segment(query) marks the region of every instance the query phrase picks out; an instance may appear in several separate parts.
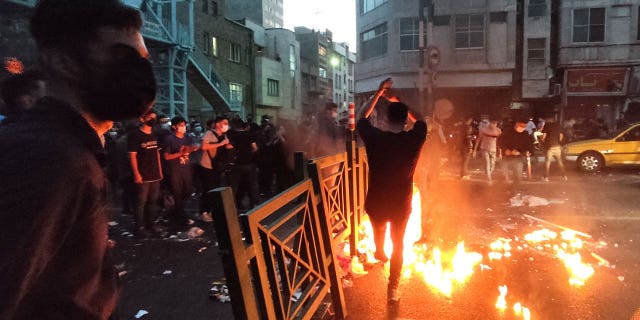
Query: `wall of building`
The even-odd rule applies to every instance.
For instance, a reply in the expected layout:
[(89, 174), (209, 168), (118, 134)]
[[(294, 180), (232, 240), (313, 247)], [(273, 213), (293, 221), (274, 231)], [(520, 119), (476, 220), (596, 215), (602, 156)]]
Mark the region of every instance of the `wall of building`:
[[(476, 104), (488, 104), (495, 105), (494, 109), (501, 107), (510, 95), (515, 65), (516, 31), (516, 0), (487, 0), (483, 6), (476, 8), (465, 8), (462, 4), (472, 2), (460, 0), (434, 0), (435, 16), (431, 39), (427, 39), (427, 45), (438, 47), (441, 57), (437, 72), (434, 93), (435, 98), (445, 97), (458, 102), (458, 108), (467, 112), (474, 112), (477, 108)], [(419, 18), (419, 0), (405, 0), (403, 1), (389, 1), (363, 15), (361, 3), (357, 1), (358, 62), (355, 69), (356, 94), (367, 95), (375, 91), (382, 80), (391, 76), (394, 81), (394, 87), (400, 89), (402, 99), (414, 105), (425, 104), (427, 89), (422, 90), (427, 84), (421, 80), (419, 72), (420, 64), (420, 50), (400, 51), (400, 22), (402, 18)], [(460, 49), (455, 48), (456, 14), (480, 14), (484, 16), (484, 40), (482, 46)], [(363, 33), (383, 23), (387, 22), (387, 53), (377, 57), (363, 59), (362, 37)], [(482, 92), (483, 88), (500, 89)], [(489, 100), (494, 97), (493, 101), (478, 101)]]
[[(241, 106), (233, 107), (232, 112), (238, 113), (243, 117), (255, 111), (254, 92), (254, 63), (253, 34), (252, 30), (237, 22), (225, 18), (225, 1), (218, 1), (218, 14), (206, 13), (202, 11), (202, 2), (207, 0), (197, 0), (195, 4), (194, 17), (194, 27), (196, 54), (204, 54), (212, 64), (219, 77), (223, 79), (227, 86), (233, 83), (240, 84), (243, 89), (243, 101)], [(189, 107), (195, 112), (211, 107), (215, 110), (215, 106), (209, 105), (197, 90), (189, 90)], [(230, 48), (232, 44), (240, 45), (240, 62), (230, 61)], [(217, 55), (213, 55), (207, 48), (210, 48), (211, 37), (217, 37)], [(205, 38), (206, 33), (209, 37)]]

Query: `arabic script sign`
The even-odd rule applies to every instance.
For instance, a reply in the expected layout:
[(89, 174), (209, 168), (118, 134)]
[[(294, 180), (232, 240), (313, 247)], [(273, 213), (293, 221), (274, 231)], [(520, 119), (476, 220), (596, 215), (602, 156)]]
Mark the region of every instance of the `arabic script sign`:
[(628, 77), (628, 68), (592, 68), (588, 69), (566, 69), (566, 89), (568, 94), (592, 93), (598, 95), (624, 95), (626, 90), (626, 80)]

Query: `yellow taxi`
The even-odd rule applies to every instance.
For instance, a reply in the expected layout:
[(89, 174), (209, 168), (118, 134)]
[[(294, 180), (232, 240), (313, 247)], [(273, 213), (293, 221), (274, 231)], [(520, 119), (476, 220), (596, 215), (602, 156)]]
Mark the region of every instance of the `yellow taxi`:
[(628, 126), (614, 134), (610, 138), (604, 139), (594, 139), (574, 142), (567, 144), (563, 147), (563, 151), (564, 159), (568, 161), (575, 161), (579, 169), (585, 172), (595, 172), (606, 166), (640, 165), (640, 122)]

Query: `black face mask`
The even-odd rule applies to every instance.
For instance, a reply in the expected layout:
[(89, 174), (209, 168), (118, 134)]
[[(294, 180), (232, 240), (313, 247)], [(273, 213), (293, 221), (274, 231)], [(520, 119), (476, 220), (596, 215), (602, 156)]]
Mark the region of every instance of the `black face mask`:
[(156, 89), (156, 82), (151, 63), (140, 55), (134, 48), (123, 44), (115, 44), (110, 49), (110, 59), (105, 62), (91, 62), (85, 66), (87, 72), (78, 83), (82, 95), (82, 99), (88, 111), (99, 119), (117, 121), (139, 117), (147, 112), (152, 106), (155, 99)]
[(155, 125), (156, 121), (156, 119), (150, 119), (146, 121), (145, 120), (144, 124), (151, 127)]

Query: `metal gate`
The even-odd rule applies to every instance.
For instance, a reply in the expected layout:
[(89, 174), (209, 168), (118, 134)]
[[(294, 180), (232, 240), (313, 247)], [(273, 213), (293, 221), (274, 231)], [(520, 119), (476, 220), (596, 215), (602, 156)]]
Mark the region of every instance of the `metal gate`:
[(296, 155), (296, 171), (300, 176), (300, 182), (245, 214), (238, 215), (233, 194), (230, 188), (218, 188), (208, 193), (213, 209), (215, 230), (234, 313), (235, 319), (310, 319), (316, 316), (329, 314), (338, 319), (344, 319), (347, 314), (342, 287), (341, 274), (336, 256), (338, 245), (348, 240), (351, 246), (351, 253), (355, 255), (357, 244), (357, 231), (360, 218), (364, 213), (364, 198), (367, 182), (367, 166), (364, 148), (356, 148), (355, 142), (349, 141), (346, 152), (306, 161), (300, 153)]

